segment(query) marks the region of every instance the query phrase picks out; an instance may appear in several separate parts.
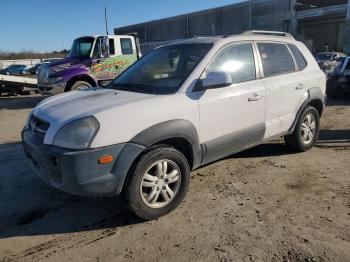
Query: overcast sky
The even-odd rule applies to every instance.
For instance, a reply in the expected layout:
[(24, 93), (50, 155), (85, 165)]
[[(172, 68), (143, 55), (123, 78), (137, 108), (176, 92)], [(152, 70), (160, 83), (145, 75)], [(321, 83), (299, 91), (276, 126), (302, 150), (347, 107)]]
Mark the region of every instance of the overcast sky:
[(133, 24), (186, 13), (230, 4), (244, 1), (242, 0), (142, 0), (128, 0), (126, 1), (116, 0), (11, 0), (0, 0), (0, 15), (1, 19), (0, 34), (0, 50), (5, 51), (13, 51), (30, 50), (43, 52), (44, 51), (62, 50), (64, 48), (69, 49), (73, 39), (81, 35), (104, 34), (105, 30), (104, 23), (104, 6), (108, 7), (109, 32), (113, 34), (113, 28)]

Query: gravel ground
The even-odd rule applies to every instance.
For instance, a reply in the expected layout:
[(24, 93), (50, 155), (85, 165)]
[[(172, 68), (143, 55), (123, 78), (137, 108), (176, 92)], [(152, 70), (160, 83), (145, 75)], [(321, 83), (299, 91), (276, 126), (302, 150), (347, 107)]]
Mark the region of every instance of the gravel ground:
[(32, 172), (27, 164), (20, 142), (20, 133), (28, 113), (42, 98), (38, 96), (0, 98), (0, 261), (187, 261), (350, 261), (350, 99), (342, 101), (328, 101), (328, 106), (322, 120), (320, 139), (316, 147), (307, 153), (292, 154), (281, 141), (274, 141), (214, 163), (192, 172), (189, 191), (185, 202), (176, 210), (167, 216), (151, 222), (142, 222), (127, 212), (119, 198), (88, 198), (72, 196), (58, 191), (46, 185)]

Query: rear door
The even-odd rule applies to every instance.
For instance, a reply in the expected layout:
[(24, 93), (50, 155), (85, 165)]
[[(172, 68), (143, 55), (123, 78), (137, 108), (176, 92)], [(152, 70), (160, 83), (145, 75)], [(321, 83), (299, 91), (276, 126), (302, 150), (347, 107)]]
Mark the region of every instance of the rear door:
[(289, 130), (292, 125), (298, 110), (305, 99), (305, 91), (307, 86), (306, 77), (299, 70), (289, 48), (285, 43), (275, 42), (257, 42), (256, 44), (259, 52), (263, 75), (263, 80), (266, 87), (266, 129), (265, 138), (281, 134)]

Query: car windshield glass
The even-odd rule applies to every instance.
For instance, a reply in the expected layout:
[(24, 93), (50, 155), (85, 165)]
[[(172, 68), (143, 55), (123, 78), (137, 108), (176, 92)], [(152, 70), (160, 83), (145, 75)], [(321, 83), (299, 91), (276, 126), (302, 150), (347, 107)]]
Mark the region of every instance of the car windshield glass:
[(210, 49), (213, 44), (178, 44), (159, 48), (152, 51), (130, 67), (122, 74), (114, 80), (109, 87), (114, 89), (135, 92), (155, 94), (168, 94), (175, 93)]
[(94, 42), (94, 38), (88, 37), (90, 38), (79, 38), (75, 40), (74, 41), (72, 46), (68, 55), (68, 57), (89, 57), (91, 52), (92, 47)]
[(318, 54), (316, 55), (316, 59), (321, 60), (330, 60), (332, 58), (332, 54), (327, 54), (329, 53), (325, 54)]

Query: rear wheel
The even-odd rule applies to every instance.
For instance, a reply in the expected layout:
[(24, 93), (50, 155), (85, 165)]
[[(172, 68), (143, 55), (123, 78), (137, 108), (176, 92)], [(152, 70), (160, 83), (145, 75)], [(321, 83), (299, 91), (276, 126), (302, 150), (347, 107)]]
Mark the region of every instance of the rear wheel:
[(304, 111), (300, 117), (294, 131), (291, 135), (285, 136), (285, 141), (288, 147), (294, 151), (299, 152), (304, 152), (312, 148), (315, 144), (318, 138), (320, 126), (320, 117), (318, 111), (313, 107), (309, 105)]
[(140, 157), (133, 167), (130, 174), (130, 178), (126, 186), (125, 195), (129, 210), (141, 218), (147, 220), (155, 219), (169, 213), (181, 204), (187, 192), (189, 183), (190, 171), (189, 165), (184, 155), (174, 148), (166, 146), (157, 146), (150, 149)]
[(71, 91), (78, 90), (86, 89), (91, 87), (93, 86), (89, 83), (85, 81), (78, 81), (76, 82), (72, 85), (71, 86), (67, 91)]

